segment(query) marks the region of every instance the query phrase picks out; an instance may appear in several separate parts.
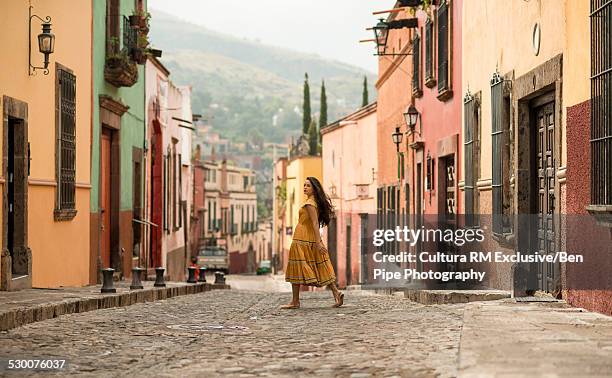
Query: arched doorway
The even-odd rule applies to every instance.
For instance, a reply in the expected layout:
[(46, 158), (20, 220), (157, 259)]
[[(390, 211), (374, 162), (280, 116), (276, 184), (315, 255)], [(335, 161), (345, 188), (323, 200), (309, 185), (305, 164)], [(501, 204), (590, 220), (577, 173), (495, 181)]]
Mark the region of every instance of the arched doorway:
[(163, 149), (163, 142), (161, 126), (158, 120), (153, 120), (151, 127), (151, 163), (150, 182), (151, 204), (151, 220), (157, 227), (152, 226), (150, 234), (149, 266), (148, 268), (153, 268), (162, 266), (162, 243), (163, 221), (163, 166), (164, 162)]

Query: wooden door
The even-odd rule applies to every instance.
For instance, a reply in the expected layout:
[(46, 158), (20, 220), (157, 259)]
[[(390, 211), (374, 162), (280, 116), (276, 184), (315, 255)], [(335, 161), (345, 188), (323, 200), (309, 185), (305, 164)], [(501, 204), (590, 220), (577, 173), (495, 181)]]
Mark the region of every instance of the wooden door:
[[(556, 224), (554, 216), (557, 205), (555, 194), (556, 173), (555, 140), (555, 105), (553, 101), (533, 109), (536, 134), (535, 164), (537, 181), (537, 249), (539, 254), (551, 254), (556, 252)], [(548, 292), (553, 292), (558, 289), (559, 267), (557, 263), (538, 263), (538, 273), (539, 289)]]
[(100, 245), (100, 251), (102, 266), (105, 268), (111, 267), (111, 255), (110, 251), (111, 237), (111, 177), (111, 131), (104, 130), (102, 134), (101, 143), (101, 160), (100, 183), (100, 204), (101, 226), (100, 234), (101, 238)]

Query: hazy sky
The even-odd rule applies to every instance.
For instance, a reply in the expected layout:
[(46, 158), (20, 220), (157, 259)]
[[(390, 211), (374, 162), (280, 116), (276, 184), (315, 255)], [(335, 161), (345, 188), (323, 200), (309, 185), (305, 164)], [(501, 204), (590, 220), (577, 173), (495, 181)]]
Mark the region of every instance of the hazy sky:
[(376, 73), (377, 69), (377, 61), (374, 55), (374, 43), (358, 43), (362, 39), (372, 39), (371, 32), (364, 29), (374, 25), (377, 19), (371, 12), (391, 8), (393, 1), (367, 0), (148, 0), (148, 8), (161, 10), (188, 21), (216, 31), (250, 39), (258, 39), (263, 43), (315, 54), (355, 65)]

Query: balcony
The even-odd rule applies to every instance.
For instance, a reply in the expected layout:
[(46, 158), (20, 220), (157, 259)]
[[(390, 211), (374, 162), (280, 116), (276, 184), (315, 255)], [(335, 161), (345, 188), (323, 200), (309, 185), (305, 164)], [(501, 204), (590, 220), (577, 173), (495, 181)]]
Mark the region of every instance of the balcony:
[[(137, 30), (132, 27), (128, 18), (123, 15), (122, 30), (122, 40), (116, 37), (109, 38), (107, 42), (107, 53), (104, 71), (105, 80), (116, 87), (132, 87), (138, 80), (138, 71), (136, 59), (143, 59), (143, 51), (137, 48)], [(140, 51), (140, 56), (136, 53)], [(145, 61), (147, 56), (144, 56)]]

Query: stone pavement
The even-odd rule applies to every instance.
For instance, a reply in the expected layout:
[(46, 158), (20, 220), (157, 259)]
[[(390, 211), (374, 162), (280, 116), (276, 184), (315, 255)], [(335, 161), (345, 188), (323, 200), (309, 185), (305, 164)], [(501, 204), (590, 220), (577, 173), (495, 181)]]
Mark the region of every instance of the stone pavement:
[(302, 292), (302, 308), (298, 310), (281, 310), (277, 307), (289, 300), (289, 293), (236, 290), (219, 290), (129, 306), (68, 315), (32, 324), (0, 333), (0, 363), (4, 365), (7, 358), (67, 358), (68, 366), (62, 373), (74, 373), (86, 376), (265, 376), (298, 377), (306, 376), (385, 377), (521, 376), (564, 376), (609, 375), (612, 371), (612, 318), (576, 310), (561, 304), (515, 303), (511, 300), (447, 305), (422, 305), (397, 296), (386, 296), (356, 291), (346, 292), (345, 307), (331, 309), (332, 299), (330, 292)]

